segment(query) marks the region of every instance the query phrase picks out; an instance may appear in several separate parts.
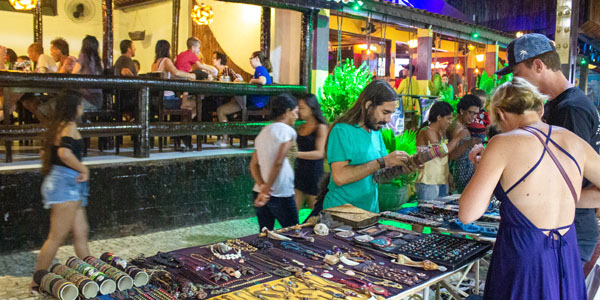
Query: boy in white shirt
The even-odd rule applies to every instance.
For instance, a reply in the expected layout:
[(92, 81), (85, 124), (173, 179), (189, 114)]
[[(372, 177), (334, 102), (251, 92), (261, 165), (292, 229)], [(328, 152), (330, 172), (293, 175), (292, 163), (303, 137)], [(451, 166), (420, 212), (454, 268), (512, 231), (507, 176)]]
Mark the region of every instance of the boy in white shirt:
[(251, 173), (255, 183), (253, 190), (255, 208), (260, 228), (273, 229), (275, 220), (278, 220), (282, 227), (286, 227), (298, 224), (297, 210), (294, 198), (294, 173), (287, 156), (297, 136), (296, 132), (293, 126), (298, 117), (298, 106), (297, 101), (292, 95), (283, 94), (270, 99), (273, 123), (263, 128), (255, 140), (255, 149), (250, 164)]

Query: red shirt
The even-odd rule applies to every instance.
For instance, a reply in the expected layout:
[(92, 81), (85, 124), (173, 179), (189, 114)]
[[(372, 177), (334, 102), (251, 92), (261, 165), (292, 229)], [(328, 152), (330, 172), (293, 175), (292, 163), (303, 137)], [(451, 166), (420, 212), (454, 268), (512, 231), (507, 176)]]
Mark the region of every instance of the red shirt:
[(486, 127), (490, 125), (491, 123), (488, 112), (482, 109), (481, 108), (479, 112), (476, 116), (472, 123), (468, 124), (467, 126), (469, 130), (473, 133), (484, 133), (486, 129)]
[(176, 57), (175, 66), (178, 70), (180, 70), (184, 72), (191, 72), (192, 70), (192, 66), (199, 60), (196, 54), (190, 50), (185, 50), (187, 51), (182, 52)]

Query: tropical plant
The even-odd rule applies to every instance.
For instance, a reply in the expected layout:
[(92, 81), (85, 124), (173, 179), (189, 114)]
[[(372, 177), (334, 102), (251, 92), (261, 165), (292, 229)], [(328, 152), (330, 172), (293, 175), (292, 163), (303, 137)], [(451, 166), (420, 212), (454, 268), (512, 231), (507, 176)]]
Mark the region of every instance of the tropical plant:
[(322, 88), (319, 88), (319, 100), (324, 114), (329, 122), (333, 122), (341, 115), (351, 108), (354, 104), (362, 91), (371, 80), (371, 75), (367, 64), (364, 62), (356, 69), (353, 59), (348, 59), (340, 66), (336, 66), (334, 72), (327, 77)]
[[(403, 151), (411, 155), (416, 154), (417, 150), (416, 144), (417, 132), (416, 130), (407, 130), (403, 132), (403, 134), (397, 136), (392, 129), (381, 129), (382, 137), (388, 153), (395, 151)], [(416, 181), (417, 174), (418, 173), (414, 172), (410, 174), (404, 174), (392, 180), (391, 184), (401, 187), (406, 186)]]
[(429, 88), (430, 94), (434, 96), (438, 96), (441, 94), (443, 87), (442, 78), (440, 74), (439, 73), (435, 73), (432, 77), (432, 78), (429, 82)]

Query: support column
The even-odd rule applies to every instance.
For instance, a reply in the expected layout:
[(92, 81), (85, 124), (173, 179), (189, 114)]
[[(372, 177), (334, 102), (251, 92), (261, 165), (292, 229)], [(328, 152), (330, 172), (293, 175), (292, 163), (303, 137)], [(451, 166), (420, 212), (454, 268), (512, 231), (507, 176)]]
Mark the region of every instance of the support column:
[(322, 86), (329, 73), (329, 24), (330, 10), (321, 10), (316, 16), (313, 21), (314, 34), (313, 35), (313, 48), (312, 55), (313, 59), (312, 70), (312, 80), (310, 92), (314, 94), (318, 94), (318, 87)]
[(179, 26), (180, 4), (180, 0), (173, 0), (172, 3), (172, 31), (171, 50), (171, 54), (172, 58), (176, 57), (178, 53), (178, 43), (179, 36), (178, 34), (179, 30)]
[(488, 75), (489, 76), (493, 76), (494, 73), (497, 69), (498, 56), (499, 46), (497, 45), (486, 45), (485, 62), (484, 70), (485, 70)]
[(588, 82), (589, 71), (588, 64), (582, 64), (580, 68), (580, 76), (579, 87), (583, 92), (587, 94), (587, 90)]
[(102, 5), (103, 9), (103, 59), (103, 63), (105, 68), (110, 68), (113, 64), (113, 4), (113, 0), (104, 0)]
[(43, 28), (42, 15), (43, 17), (42, 10), (42, 1), (38, 1), (36, 6), (33, 11), (33, 16), (34, 38), (34, 42), (41, 44), (43, 44)]
[(137, 143), (138, 151), (134, 153), (135, 157), (140, 158), (145, 158), (149, 157), (150, 153), (150, 147), (149, 124), (149, 111), (150, 91), (149, 87), (146, 86), (139, 89), (138, 94), (138, 112), (137, 117), (141, 127), (140, 133), (137, 137)]
[(313, 41), (312, 42), (313, 34), (313, 23), (315, 11), (311, 10), (302, 13), (302, 34), (301, 51), (300, 62), (301, 66), (300, 71), (300, 84), (306, 86), (310, 91), (312, 70), (311, 69), (313, 64), (312, 61), (312, 57), (313, 49), (312, 51)]
[(433, 31), (430, 29), (418, 29), (418, 34), (417, 32), (418, 40), (417, 53), (416, 74), (417, 80), (430, 80), (431, 78), (432, 49), (433, 35)]
[(556, 26), (555, 39), (557, 52), (559, 53), (561, 64), (561, 69), (565, 76), (571, 83), (575, 82), (577, 55), (578, 26), (579, 16), (579, 8), (580, 0), (557, 0)]
[(397, 53), (396, 45), (396, 41), (393, 39), (392, 38), (391, 44), (389, 48), (390, 48), (390, 79), (395, 79), (397, 76), (398, 75), (396, 70), (395, 69), (396, 51)]
[(271, 35), (271, 7), (262, 7), (261, 20), (261, 26), (260, 45), (260, 49), (269, 59), (270, 57)]

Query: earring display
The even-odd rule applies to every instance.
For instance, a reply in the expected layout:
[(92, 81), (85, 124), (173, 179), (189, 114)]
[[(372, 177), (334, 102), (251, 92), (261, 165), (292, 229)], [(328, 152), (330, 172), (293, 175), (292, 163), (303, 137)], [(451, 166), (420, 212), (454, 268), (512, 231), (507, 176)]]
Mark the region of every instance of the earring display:
[(424, 226), (439, 227), (442, 225), (442, 222), (427, 219), (408, 215), (398, 213), (394, 212), (387, 211), (381, 213), (381, 216), (387, 218), (403, 222), (424, 225)]
[(433, 262), (448, 267), (451, 271), (464, 265), (468, 262), (485, 255), (486, 252), (492, 248), (492, 243), (483, 242), (441, 234), (425, 235), (418, 239), (396, 248), (392, 253), (403, 254), (413, 259), (422, 260), (429, 260)]

